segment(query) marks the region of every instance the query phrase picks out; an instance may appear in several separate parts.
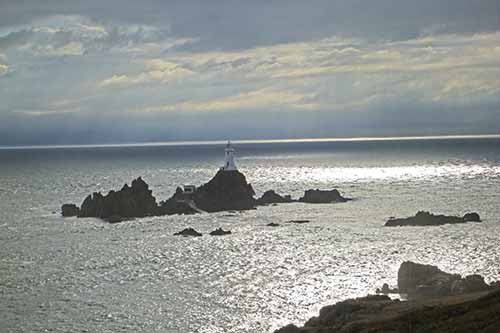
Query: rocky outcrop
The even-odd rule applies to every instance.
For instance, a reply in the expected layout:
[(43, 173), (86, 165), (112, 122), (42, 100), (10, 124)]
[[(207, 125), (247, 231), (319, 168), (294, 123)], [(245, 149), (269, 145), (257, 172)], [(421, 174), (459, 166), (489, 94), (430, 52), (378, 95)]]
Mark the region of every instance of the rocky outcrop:
[(257, 203), (254, 197), (255, 193), (251, 185), (246, 180), (245, 176), (240, 172), (236, 170), (231, 171), (219, 170), (215, 176), (207, 183), (197, 188), (195, 192), (191, 196), (192, 200), (199, 209), (208, 212), (213, 212), (233, 210), (246, 210), (255, 208)]
[(385, 224), (385, 226), (434, 226), (448, 224), (454, 224), (470, 222), (481, 222), (479, 215), (476, 213), (469, 213), (464, 215), (464, 217), (449, 216), (443, 215), (435, 215), (431, 213), (424, 211), (419, 211), (415, 216), (406, 218), (392, 218), (388, 220)]
[(275, 331), (275, 333), (335, 333), (368, 332), (445, 332), (467, 333), (471, 332), (486, 333), (500, 332), (500, 289), (491, 293), (473, 294), (435, 299), (429, 299), (410, 303), (391, 299), (385, 295), (371, 296), (348, 300), (324, 307), (320, 311), (319, 316), (309, 319), (302, 328), (291, 324)]
[(452, 274), (441, 271), (437, 266), (425, 265), (408, 261), (402, 263), (398, 272), (398, 287), (400, 293), (406, 293), (413, 297), (430, 297), (456, 295), (484, 291), (491, 289), (489, 285), (485, 283), (484, 278), (476, 274), (467, 276), (463, 278), (458, 274)]
[(195, 237), (199, 237), (203, 235), (195, 230), (196, 229), (190, 228), (185, 228), (183, 230), (173, 234), (175, 236), (181, 236), (188, 237), (190, 236)]
[(227, 230), (229, 231), (224, 230), (221, 228), (217, 228), (217, 229), (211, 232), (210, 233), (211, 236), (220, 236), (227, 235), (231, 234), (231, 231)]
[(463, 217), (464, 221), (467, 222), (481, 222), (481, 220), (479, 214), (475, 212), (471, 212), (473, 213), (466, 213)]
[(107, 195), (103, 195), (99, 192), (96, 192), (86, 198), (82, 204), (78, 216), (81, 217), (90, 217), (109, 218), (113, 216), (127, 217), (140, 217), (156, 215), (157, 211), (157, 207), (156, 200), (147, 184), (140, 177), (132, 181), (130, 188), (126, 183), (120, 191), (110, 191)]
[(318, 190), (320, 189), (312, 190), (313, 189), (305, 191), (304, 196), (299, 199), (300, 202), (309, 203), (326, 203), (345, 202), (350, 199), (345, 198), (341, 195), (337, 189), (329, 190)]
[(63, 217), (67, 217), (76, 216), (79, 214), (79, 207), (74, 204), (63, 204), (61, 208), (61, 212)]
[[(411, 302), (392, 300), (386, 295), (377, 295), (343, 301), (322, 308), (318, 316), (309, 319), (302, 328), (292, 324), (275, 331), (275, 333), (319, 333), (382, 332), (485, 332), (500, 332), (500, 284), (493, 284), (489, 287), (480, 275), (472, 275), (462, 278), (456, 274), (445, 273), (435, 266), (418, 264), (411, 262), (404, 262), (400, 267), (398, 274), (398, 285), (400, 293), (418, 293), (421, 288), (427, 289), (425, 297), (413, 298)], [(390, 288), (386, 286), (385, 291), (390, 292)], [(430, 294), (426, 294), (430, 290), (434, 291)]]
[(273, 190), (268, 190), (258, 199), (257, 200), (258, 203), (262, 205), (268, 204), (283, 203), (287, 203), (294, 202), (290, 195), (281, 196)]
[[(170, 198), (157, 204), (147, 183), (143, 181), (140, 177), (132, 181), (131, 187), (126, 184), (118, 191), (111, 190), (108, 194), (104, 195), (99, 192), (95, 192), (85, 198), (80, 208), (72, 204), (62, 205), (63, 216), (96, 217), (113, 222), (118, 222), (138, 217), (180, 214), (188, 214), (225, 211), (237, 211), (254, 209), (260, 204), (275, 204), (295, 201), (288, 195), (282, 196), (271, 190), (264, 193), (262, 197), (257, 200), (254, 198), (255, 192), (242, 173), (236, 170), (221, 170), (208, 182), (185, 193), (180, 186)], [(337, 190), (326, 191), (316, 190), (308, 190), (300, 200), (304, 202), (316, 203), (343, 202), (349, 200), (342, 197)]]
[(381, 289), (378, 289), (377, 287), (376, 293), (379, 294), (390, 294), (399, 293), (399, 292), (398, 288), (390, 288), (388, 284), (386, 283), (384, 283)]

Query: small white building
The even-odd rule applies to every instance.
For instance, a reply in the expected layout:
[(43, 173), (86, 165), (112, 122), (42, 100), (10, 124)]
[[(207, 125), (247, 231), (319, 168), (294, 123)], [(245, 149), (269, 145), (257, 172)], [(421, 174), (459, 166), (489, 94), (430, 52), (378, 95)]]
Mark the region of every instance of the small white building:
[(233, 149), (230, 141), (228, 141), (228, 142), (225, 149), (225, 159), (224, 166), (220, 168), (222, 169), (220, 170), (229, 171), (236, 171), (237, 169), (234, 160), (234, 151), (235, 153), (234, 147)]
[(193, 185), (184, 185), (184, 193), (187, 194), (191, 194), (195, 192), (196, 191), (196, 187)]

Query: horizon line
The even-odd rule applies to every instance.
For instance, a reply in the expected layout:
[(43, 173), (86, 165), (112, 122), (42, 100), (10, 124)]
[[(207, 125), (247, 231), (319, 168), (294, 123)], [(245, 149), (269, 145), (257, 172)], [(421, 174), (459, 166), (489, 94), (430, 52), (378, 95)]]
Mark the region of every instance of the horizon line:
[[(230, 140), (232, 143), (239, 144), (266, 143), (279, 143), (324, 142), (353, 142), (376, 141), (401, 141), (424, 140), (468, 139), (500, 139), (500, 134), (484, 134), (480, 135), (440, 135), (418, 136), (400, 136), (378, 137), (366, 137), (314, 138), (275, 139), (250, 139)], [(38, 145), (0, 146), (0, 150), (31, 149), (51, 149), (86, 148), (102, 148), (125, 147), (171, 146), (211, 145), (222, 144), (226, 144), (229, 140), (184, 140), (182, 141), (165, 141), (155, 142), (133, 143), (119, 143), (97, 144), (72, 144)]]

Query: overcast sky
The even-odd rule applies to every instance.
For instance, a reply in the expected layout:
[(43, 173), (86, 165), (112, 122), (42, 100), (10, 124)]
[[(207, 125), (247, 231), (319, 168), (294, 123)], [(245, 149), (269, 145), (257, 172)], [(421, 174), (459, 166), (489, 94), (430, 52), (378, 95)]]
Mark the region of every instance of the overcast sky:
[(111, 143), (186, 140), (373, 136), (500, 133), (500, 0), (414, 0), (236, 1), (152, 1), (87, 0), (83, 1), (0, 1), (0, 145)]

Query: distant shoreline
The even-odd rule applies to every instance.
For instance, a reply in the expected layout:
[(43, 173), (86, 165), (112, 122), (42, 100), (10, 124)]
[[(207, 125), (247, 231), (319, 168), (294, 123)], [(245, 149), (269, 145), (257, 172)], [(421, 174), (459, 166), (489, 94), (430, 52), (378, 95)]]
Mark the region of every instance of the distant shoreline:
[[(483, 135), (445, 135), (423, 136), (410, 136), (370, 137), (355, 137), (333, 138), (307, 138), (285, 139), (262, 139), (240, 140), (230, 140), (236, 144), (294, 143), (334, 142), (359, 142), (382, 141), (405, 141), (428, 140), (470, 139), (500, 139), (500, 134), (487, 134)], [(90, 148), (136, 147), (172, 146), (218, 145), (226, 144), (227, 140), (208, 140), (204, 141), (172, 141), (156, 142), (134, 143), (97, 144), (54, 145), (31, 145), (9, 146), (0, 146), (0, 150), (29, 149), (45, 149)]]

